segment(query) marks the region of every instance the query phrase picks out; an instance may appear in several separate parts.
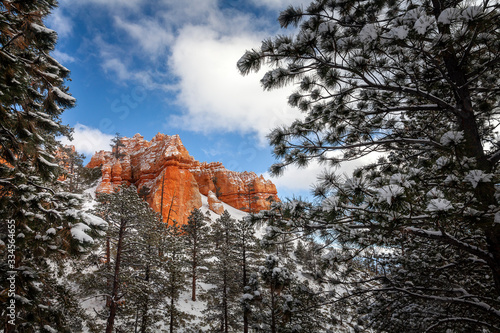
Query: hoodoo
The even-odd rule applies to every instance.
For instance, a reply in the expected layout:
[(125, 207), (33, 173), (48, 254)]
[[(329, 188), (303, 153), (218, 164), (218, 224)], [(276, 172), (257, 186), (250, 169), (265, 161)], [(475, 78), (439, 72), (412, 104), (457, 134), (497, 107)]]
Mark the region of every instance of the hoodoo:
[(217, 214), (221, 213), (221, 201), (238, 209), (249, 212), (257, 212), (264, 209), (268, 209), (271, 201), (279, 201), (275, 184), (252, 172), (241, 172), (229, 171), (219, 162), (208, 163), (196, 161), (189, 153), (182, 143), (178, 135), (169, 136), (159, 133), (150, 141), (145, 140), (143, 136), (137, 134), (130, 138), (123, 137), (117, 151), (101, 151), (94, 154), (86, 167), (91, 168), (102, 166), (102, 179), (96, 190), (97, 193), (110, 193), (123, 184), (129, 185), (134, 184), (141, 193), (148, 193), (145, 198), (152, 208), (161, 214), (164, 222), (168, 223), (175, 219), (182, 224), (186, 223), (191, 210), (202, 206), (201, 194), (208, 196), (211, 209)]

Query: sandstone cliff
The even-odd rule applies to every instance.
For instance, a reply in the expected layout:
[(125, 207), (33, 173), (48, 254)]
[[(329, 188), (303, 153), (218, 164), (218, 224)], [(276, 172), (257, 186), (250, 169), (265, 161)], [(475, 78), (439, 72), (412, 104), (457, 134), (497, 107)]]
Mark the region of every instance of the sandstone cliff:
[(121, 142), (123, 146), (117, 151), (102, 151), (95, 153), (86, 167), (91, 168), (102, 166), (102, 181), (98, 186), (96, 192), (101, 193), (110, 193), (123, 184), (134, 184), (140, 193), (149, 193), (145, 197), (147, 201), (154, 210), (161, 213), (165, 222), (175, 219), (182, 224), (186, 223), (192, 209), (201, 207), (202, 203), (200, 193), (209, 197), (210, 208), (217, 214), (221, 213), (221, 201), (241, 210), (255, 212), (268, 208), (271, 200), (278, 200), (276, 188), (273, 183), (252, 172), (237, 172), (226, 170), (221, 163), (200, 163), (191, 156), (182, 143), (178, 135), (169, 136), (159, 133), (150, 141), (144, 140), (143, 136), (137, 134), (130, 138), (122, 138)]

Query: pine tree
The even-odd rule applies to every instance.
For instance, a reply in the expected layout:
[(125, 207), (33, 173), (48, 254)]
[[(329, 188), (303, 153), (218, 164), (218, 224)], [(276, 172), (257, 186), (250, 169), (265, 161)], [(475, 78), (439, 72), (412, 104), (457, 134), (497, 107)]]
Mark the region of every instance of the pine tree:
[[(495, 1), (400, 1), (328, 1), (316, 0), (305, 9), (290, 7), (278, 17), (282, 27), (297, 27), (296, 36), (282, 35), (264, 41), (260, 49), (246, 52), (237, 65), (244, 75), (268, 63), (272, 68), (261, 81), (266, 90), (294, 83), (299, 89), (289, 97), (289, 103), (303, 111), (305, 116), (291, 125), (275, 129), (269, 136), (279, 162), (272, 167), (272, 173), (279, 174), (289, 165), (305, 166), (312, 161), (322, 162), (327, 168), (315, 190), (317, 197), (323, 201), (322, 207), (296, 209), (288, 223), (296, 228), (322, 236), (326, 242), (337, 242), (341, 249), (331, 261), (349, 265), (367, 254), (363, 249), (383, 248), (391, 252), (380, 261), (379, 275), (361, 281), (357, 272), (343, 278), (344, 283), (360, 282), (351, 296), (361, 298), (370, 295), (377, 301), (362, 309), (372, 327), (398, 332), (445, 331), (497, 331), (500, 317), (500, 235), (498, 191), (500, 152), (496, 127), (499, 113), (500, 54), (497, 47), (500, 34), (500, 4)], [(361, 158), (370, 153), (380, 154), (377, 162), (361, 167), (345, 177), (337, 175), (334, 168), (342, 162)]]
[[(43, 20), (56, 7), (57, 1), (0, 1), (0, 208), (0, 239), (13, 247), (1, 248), (1, 255), (6, 259), (15, 257), (11, 263), (2, 260), (0, 272), (0, 288), (5, 291), (10, 290), (9, 279), (15, 278), (15, 289), (10, 293), (2, 293), (0, 297), (2, 304), (15, 304), (15, 319), (3, 308), (0, 323), (5, 332), (19, 331), (66, 330), (72, 324), (67, 300), (71, 298), (71, 292), (66, 293), (63, 283), (54, 279), (51, 259), (58, 260), (61, 256), (80, 255), (83, 247), (92, 243), (93, 239), (89, 235), (96, 226), (104, 225), (101, 221), (81, 211), (81, 196), (63, 192), (55, 181), (61, 170), (54, 157), (57, 146), (56, 136), (70, 136), (69, 127), (61, 124), (60, 116), (66, 109), (75, 106), (76, 100), (69, 93), (64, 84), (69, 75), (69, 70), (57, 62), (50, 54), (57, 40), (57, 33), (45, 27)], [(8, 235), (15, 236), (15, 249), (13, 243), (8, 243)]]
[(238, 296), (241, 289), (241, 268), (239, 264), (236, 249), (236, 228), (235, 221), (226, 210), (222, 215), (218, 218), (212, 226), (211, 239), (218, 239), (216, 249), (213, 251), (214, 259), (210, 266), (208, 275), (204, 279), (206, 283), (215, 286), (207, 291), (204, 298), (207, 299), (207, 308), (205, 311), (205, 322), (209, 324), (213, 332), (237, 332), (240, 326)]
[(168, 299), (168, 304), (166, 305), (169, 330), (170, 333), (176, 332), (180, 327), (185, 326), (185, 322), (190, 319), (189, 315), (181, 310), (177, 303), (181, 293), (187, 289), (186, 283), (187, 279), (187, 257), (185, 244), (182, 238), (182, 230), (175, 219), (171, 225), (165, 224), (166, 230), (166, 236), (164, 243), (163, 255), (162, 259), (165, 263), (165, 275), (163, 280), (165, 285), (165, 295)]
[[(239, 289), (245, 294), (251, 289), (249, 285), (251, 272), (255, 270), (257, 265), (258, 265), (261, 253), (257, 238), (255, 236), (255, 230), (249, 218), (242, 221), (238, 221), (236, 224), (235, 236), (235, 249), (238, 262), (239, 260), (240, 272), (240, 285)], [(242, 308), (243, 324), (243, 333), (249, 333), (249, 322), (251, 313), (251, 306), (247, 302), (245, 298), (241, 298), (240, 303)]]
[(60, 146), (56, 154), (56, 159), (60, 165), (64, 169), (63, 173), (64, 181), (65, 185), (64, 186), (69, 192), (73, 193), (77, 193), (82, 190), (83, 180), (82, 174), (84, 169), (83, 162), (86, 156), (75, 151), (73, 146)]
[(196, 286), (198, 275), (198, 268), (205, 262), (206, 254), (206, 246), (207, 248), (206, 240), (209, 229), (206, 222), (206, 218), (199, 209), (194, 209), (188, 218), (187, 224), (183, 225), (182, 229), (188, 250), (188, 255), (191, 271), (190, 273), (192, 282), (191, 291), (192, 289), (192, 300), (196, 302)]
[(245, 200), (246, 205), (245, 209), (250, 213), (257, 213), (255, 205), (258, 199), (258, 198), (255, 193), (255, 184), (253, 180), (250, 180), (245, 184), (244, 189), (244, 193), (243, 193)]
[[(168, 261), (158, 255), (158, 249), (163, 246), (164, 239), (161, 235), (164, 233), (165, 225), (161, 220), (159, 215), (146, 204), (142, 203), (145, 211), (139, 222), (134, 225), (134, 239), (132, 243), (133, 260), (131, 261), (132, 269), (133, 283), (128, 283), (129, 289), (128, 296), (125, 301), (125, 307), (129, 308), (131, 314), (135, 314), (134, 326), (137, 332), (144, 333), (154, 331), (154, 324), (164, 319), (162, 308), (165, 303), (166, 292), (164, 271), (167, 270)], [(138, 206), (140, 206), (138, 194), (135, 199)]]
[(151, 189), (147, 186), (145, 185), (141, 187), (138, 192), (139, 197), (145, 201), (147, 201), (147, 200), (149, 197)]
[(118, 159), (124, 156), (125, 156), (125, 154), (120, 152), (120, 148), (125, 146), (122, 142), (122, 136), (117, 132), (112, 140), (112, 144), (110, 145), (112, 149), (113, 154), (116, 159)]
[(324, 309), (321, 310), (316, 307), (318, 303), (324, 303), (325, 301), (320, 292), (309, 287), (307, 282), (298, 282), (294, 274), (288, 269), (280, 264), (279, 258), (272, 254), (268, 255), (263, 265), (259, 267), (259, 277), (253, 276), (250, 283), (251, 287), (251, 293), (246, 294), (246, 298), (252, 300), (253, 313), (252, 320), (252, 326), (256, 329), (263, 332), (280, 333), (304, 333), (325, 331), (329, 326), (328, 320), (323, 314)]
[(88, 276), (87, 293), (96, 297), (106, 296), (107, 313), (102, 315), (106, 320), (105, 332), (114, 332), (117, 314), (120, 313), (121, 329), (128, 329), (136, 325), (141, 332), (146, 332), (154, 322), (158, 320), (156, 308), (160, 308), (164, 300), (161, 271), (164, 267), (164, 263), (158, 255), (158, 249), (162, 240), (158, 231), (161, 226), (159, 217), (138, 195), (134, 186), (122, 186), (119, 190), (111, 194), (102, 194), (98, 196), (99, 204), (95, 211), (110, 223), (104, 246), (104, 252), (97, 264), (97, 270)]

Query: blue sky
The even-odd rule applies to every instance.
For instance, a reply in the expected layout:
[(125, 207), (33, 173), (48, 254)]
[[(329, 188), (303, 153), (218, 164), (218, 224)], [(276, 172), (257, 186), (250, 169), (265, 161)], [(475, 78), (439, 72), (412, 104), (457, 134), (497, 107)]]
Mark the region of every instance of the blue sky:
[[(302, 0), (156, 0), (59, 0), (59, 6), (45, 24), (58, 32), (60, 38), (53, 56), (71, 70), (70, 92), (77, 98), (77, 106), (63, 113), (63, 122), (76, 128), (73, 143), (79, 151), (90, 157), (94, 152), (102, 149), (109, 150), (109, 142), (116, 132), (126, 137), (139, 133), (149, 140), (157, 133), (178, 134), (191, 155), (201, 161), (220, 161), (230, 170), (255, 172), (269, 177), (267, 170), (274, 161), (266, 136), (272, 128), (282, 124), (288, 124), (301, 114), (287, 105), (287, 97), (294, 87), (265, 93), (258, 82), (265, 72), (243, 77), (236, 70), (236, 62), (247, 49), (258, 47), (263, 39), (281, 33), (292, 33), (292, 31), (281, 31), (277, 19), (279, 12), (290, 4), (299, 5)], [(279, 178), (270, 178), (277, 186), (281, 198), (307, 194), (321, 167), (314, 163), (307, 171), (291, 169)]]

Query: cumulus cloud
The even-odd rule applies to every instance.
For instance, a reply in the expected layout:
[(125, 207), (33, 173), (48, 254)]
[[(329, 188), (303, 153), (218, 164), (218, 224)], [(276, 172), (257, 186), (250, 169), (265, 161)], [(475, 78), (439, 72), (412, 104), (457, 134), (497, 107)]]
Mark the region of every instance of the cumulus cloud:
[(173, 42), (174, 38), (173, 33), (169, 27), (161, 24), (161, 22), (150, 18), (148, 19), (142, 19), (137, 22), (129, 22), (117, 16), (115, 18), (115, 23), (117, 27), (123, 30), (140, 46), (140, 50), (153, 58), (155, 58), (166, 52), (168, 46)]
[[(265, 177), (272, 180), (277, 187), (286, 190), (294, 192), (297, 191), (306, 191), (312, 189), (312, 187), (318, 180), (318, 178), (324, 171), (328, 167), (313, 160), (306, 168), (299, 168), (295, 166), (289, 166), (281, 176), (272, 176), (268, 173), (265, 174)], [(335, 170), (335, 174), (343, 176), (350, 176), (354, 170), (364, 165), (376, 162), (380, 158), (381, 154), (377, 153), (373, 153), (358, 159), (341, 163)]]
[(72, 56), (57, 49), (52, 52), (52, 56), (58, 61), (64, 64), (65, 63), (72, 63), (76, 61), (76, 59)]
[(64, 12), (62, 8), (57, 8), (48, 18), (46, 25), (50, 28), (56, 31), (59, 37), (66, 37), (72, 34), (73, 28), (73, 24), (70, 17)]
[(271, 129), (281, 124), (289, 123), (300, 116), (298, 111), (287, 107), (287, 100), (290, 90), (284, 89), (268, 92), (263, 91), (259, 81), (263, 73), (252, 74), (244, 77), (238, 73), (236, 66), (238, 60), (250, 45), (259, 45), (261, 38), (254, 35), (245, 35), (223, 36), (207, 27), (190, 26), (183, 29), (172, 48), (172, 55), (170, 59), (170, 67), (172, 71), (179, 79), (178, 86), (179, 90), (177, 102), (186, 109), (182, 115), (170, 116), (169, 125), (206, 133), (214, 131), (237, 131), (243, 133), (256, 133), (261, 143), (265, 142), (265, 137)]
[[(204, 133), (212, 133), (220, 131), (255, 135), (261, 144), (267, 142), (265, 138), (272, 128), (284, 124), (289, 124), (301, 114), (287, 106), (287, 98), (292, 89), (286, 89), (264, 92), (259, 82), (265, 71), (243, 77), (237, 72), (236, 63), (247, 49), (258, 46), (264, 38), (275, 34), (278, 27), (275, 21), (272, 27), (266, 18), (258, 18), (254, 13), (238, 11), (237, 7), (219, 7), (220, 2), (216, 0), (198, 1), (161, 0), (153, 7), (142, 0), (129, 1), (121, 0), (83, 0), (77, 5), (88, 4), (100, 5), (113, 16), (112, 27), (116, 33), (120, 33), (121, 44), (106, 39), (107, 35), (95, 36), (93, 43), (97, 48), (102, 67), (107, 74), (124, 84), (129, 82), (142, 84), (147, 89), (175, 90), (178, 113), (166, 116), (166, 126)], [(269, 8), (277, 6), (280, 0), (254, 0)], [(127, 6), (137, 6), (138, 12), (128, 11), (126, 15), (120, 15)], [(112, 8), (120, 9), (114, 14)]]
[(74, 126), (73, 141), (70, 141), (65, 137), (61, 139), (61, 143), (65, 145), (74, 145), (77, 152), (87, 155), (91, 155), (98, 151), (103, 150), (110, 150), (110, 143), (114, 136), (109, 134), (102, 133), (99, 129), (94, 128), (78, 123)]
[(290, 5), (297, 6), (303, 5), (306, 8), (309, 3), (309, 1), (299, 0), (251, 0), (251, 2), (257, 5), (267, 7), (273, 9), (283, 10), (290, 6)]
[(137, 9), (143, 4), (145, 0), (80, 0), (76, 2), (72, 0), (59, 0), (60, 6), (65, 6), (93, 4), (102, 6), (106, 6), (112, 9)]

